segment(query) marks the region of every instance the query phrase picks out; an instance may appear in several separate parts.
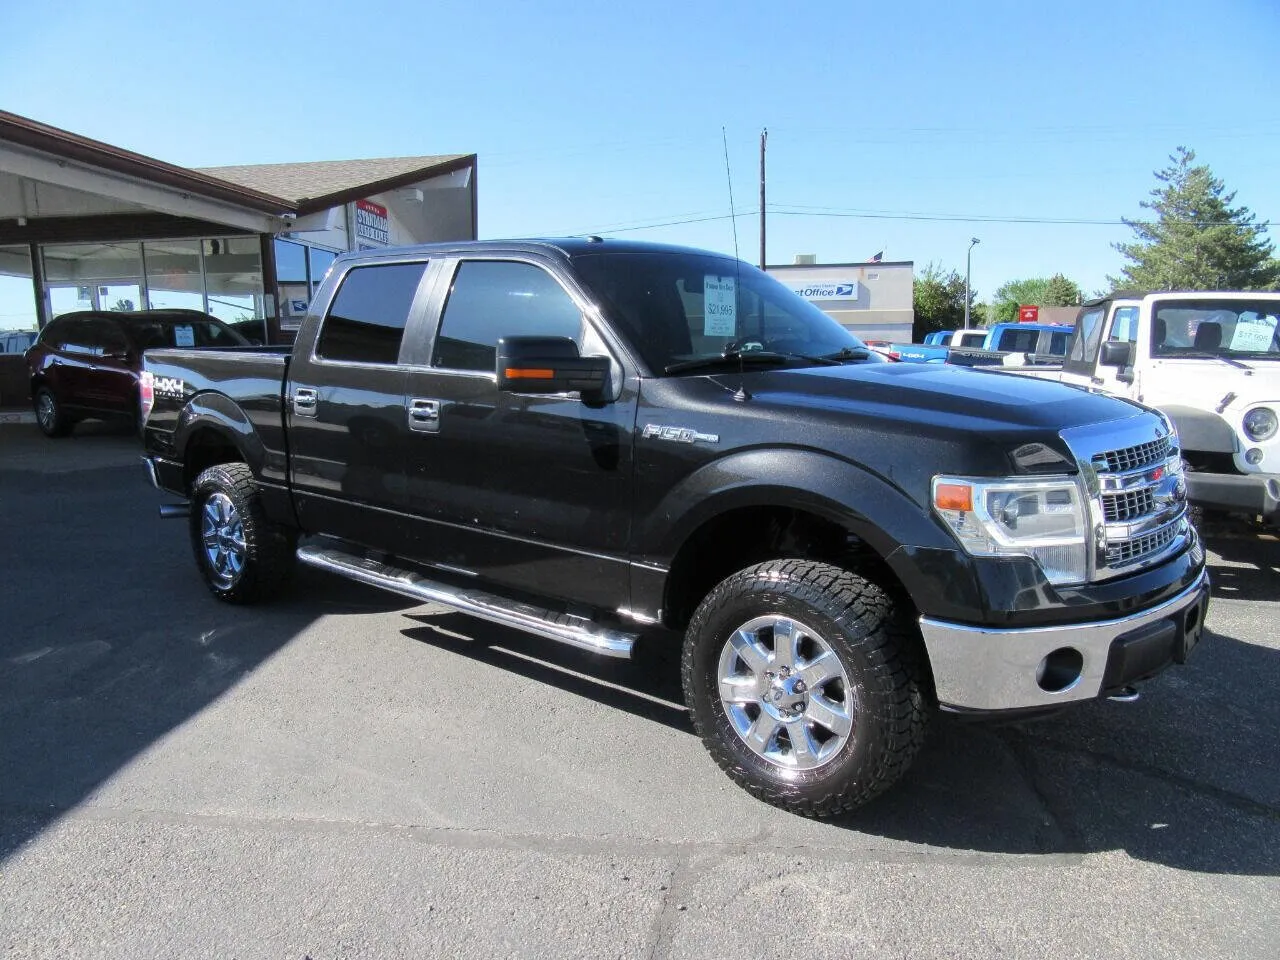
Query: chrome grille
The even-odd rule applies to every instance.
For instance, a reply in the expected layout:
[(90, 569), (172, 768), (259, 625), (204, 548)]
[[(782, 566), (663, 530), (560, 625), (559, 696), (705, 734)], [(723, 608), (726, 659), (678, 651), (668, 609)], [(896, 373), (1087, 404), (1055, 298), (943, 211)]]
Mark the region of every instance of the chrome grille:
[(1159, 552), (1172, 543), (1182, 526), (1180, 523), (1172, 523), (1149, 534), (1137, 537), (1108, 546), (1106, 552), (1107, 566), (1113, 568), (1131, 565), (1140, 561), (1146, 557)]
[(1151, 486), (1138, 489), (1115, 493), (1103, 493), (1101, 497), (1105, 522), (1110, 523), (1131, 521), (1153, 513), (1156, 509), (1154, 490)]
[(1160, 463), (1169, 457), (1170, 438), (1166, 436), (1153, 441), (1096, 454), (1092, 458), (1093, 466), (1100, 471), (1113, 472), (1125, 472)]
[(1185, 484), (1180, 467), (1177, 438), (1154, 413), (1118, 421), (1102, 422), (1064, 430), (1062, 435), (1077, 456), (1089, 491), (1095, 534), (1091, 579), (1098, 581), (1129, 574), (1158, 563), (1187, 544), (1192, 535), (1186, 519)]

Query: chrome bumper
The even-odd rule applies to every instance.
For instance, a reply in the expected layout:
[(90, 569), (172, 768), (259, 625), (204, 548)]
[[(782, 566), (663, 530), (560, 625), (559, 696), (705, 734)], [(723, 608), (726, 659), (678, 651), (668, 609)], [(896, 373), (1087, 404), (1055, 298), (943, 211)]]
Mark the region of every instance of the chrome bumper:
[[(1041, 708), (1100, 696), (1114, 640), (1167, 619), (1177, 619), (1179, 630), (1176, 642), (1183, 643), (1187, 609), (1207, 600), (1208, 574), (1207, 569), (1184, 591), (1159, 606), (1119, 619), (1063, 626), (1017, 629), (991, 629), (922, 618), (920, 624), (935, 680), (937, 696), (941, 707), (972, 711), (994, 711)], [(1056, 690), (1044, 690), (1038, 677), (1047, 656), (1065, 649), (1077, 651), (1083, 660), (1077, 678)], [(1205, 617), (1201, 609), (1193, 629), (1198, 631)]]

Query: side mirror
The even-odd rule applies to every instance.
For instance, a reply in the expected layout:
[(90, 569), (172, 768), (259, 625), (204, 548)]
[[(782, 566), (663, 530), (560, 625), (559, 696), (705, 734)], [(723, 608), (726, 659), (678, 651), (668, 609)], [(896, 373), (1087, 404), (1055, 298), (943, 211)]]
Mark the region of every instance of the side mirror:
[(604, 356), (580, 357), (577, 345), (572, 339), (564, 337), (506, 337), (498, 340), (496, 351), (497, 386), (499, 391), (527, 394), (548, 394), (579, 392), (584, 398), (600, 396), (607, 383), (611, 364), (609, 358)]
[(1134, 344), (1127, 341), (1107, 341), (1102, 344), (1099, 361), (1102, 366), (1117, 367), (1124, 367), (1132, 365)]

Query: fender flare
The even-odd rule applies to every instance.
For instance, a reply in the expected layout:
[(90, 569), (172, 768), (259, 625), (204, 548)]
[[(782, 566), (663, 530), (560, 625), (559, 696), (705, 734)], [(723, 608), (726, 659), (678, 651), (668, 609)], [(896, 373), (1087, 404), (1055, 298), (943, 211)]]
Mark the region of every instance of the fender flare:
[(188, 445), (191, 439), (206, 430), (210, 430), (225, 440), (238, 451), (255, 476), (261, 476), (266, 457), (265, 446), (249, 418), (237, 404), (224, 395), (213, 391), (204, 391), (196, 394), (189, 399), (180, 412), (174, 438), (173, 449), (176, 459), (186, 463)]
[(636, 553), (662, 565), (669, 563), (687, 539), (706, 522), (730, 510), (755, 506), (789, 507), (810, 512), (844, 526), (887, 559), (904, 545), (954, 550), (957, 546), (928, 509), (897, 485), (859, 465), (820, 451), (792, 448), (763, 448), (738, 452), (703, 465), (672, 488), (637, 529)]

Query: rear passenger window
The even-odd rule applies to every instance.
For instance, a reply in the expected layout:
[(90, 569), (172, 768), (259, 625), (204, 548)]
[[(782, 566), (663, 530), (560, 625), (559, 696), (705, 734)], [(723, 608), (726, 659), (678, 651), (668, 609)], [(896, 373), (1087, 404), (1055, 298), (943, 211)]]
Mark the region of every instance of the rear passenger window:
[(409, 312), (427, 263), (377, 265), (352, 268), (345, 277), (323, 323), (316, 355), (327, 360), (396, 365)]
[(569, 295), (549, 273), (531, 264), (503, 261), (466, 261), (459, 266), (450, 292), (433, 352), (432, 367), (493, 372), (498, 338), (512, 336), (569, 337), (582, 347), (584, 324), (582, 313)]

